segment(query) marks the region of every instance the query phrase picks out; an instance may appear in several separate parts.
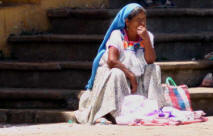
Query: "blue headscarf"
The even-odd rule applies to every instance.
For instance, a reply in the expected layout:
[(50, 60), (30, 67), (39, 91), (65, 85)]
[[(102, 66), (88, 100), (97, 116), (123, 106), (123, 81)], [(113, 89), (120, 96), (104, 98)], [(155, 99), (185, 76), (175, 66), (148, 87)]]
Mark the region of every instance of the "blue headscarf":
[(103, 54), (105, 53), (106, 49), (105, 45), (109, 38), (113, 30), (118, 29), (123, 29), (125, 26), (125, 20), (131, 12), (131, 11), (137, 7), (141, 7), (142, 6), (136, 3), (130, 3), (132, 4), (128, 4), (119, 11), (116, 16), (112, 23), (107, 31), (106, 35), (105, 35), (104, 39), (101, 44), (98, 50), (98, 53), (93, 62), (92, 69), (92, 73), (87, 85), (86, 84), (86, 89), (90, 89), (92, 88), (96, 73), (97, 69), (99, 65), (99, 62)]

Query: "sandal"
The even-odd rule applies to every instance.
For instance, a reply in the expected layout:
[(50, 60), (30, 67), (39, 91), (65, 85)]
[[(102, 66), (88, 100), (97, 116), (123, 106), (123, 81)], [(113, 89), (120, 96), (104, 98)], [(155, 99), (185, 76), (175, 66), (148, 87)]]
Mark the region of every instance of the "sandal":
[(108, 120), (107, 119), (102, 117), (102, 118), (97, 119), (95, 122), (96, 125), (100, 124), (101, 125), (108, 125), (112, 124), (112, 122)]

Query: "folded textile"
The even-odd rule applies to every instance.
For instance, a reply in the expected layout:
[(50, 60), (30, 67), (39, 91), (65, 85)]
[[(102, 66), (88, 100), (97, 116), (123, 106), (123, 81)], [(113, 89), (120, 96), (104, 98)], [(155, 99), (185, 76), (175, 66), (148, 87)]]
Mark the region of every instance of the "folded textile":
[(139, 125), (148, 126), (156, 126), (175, 125), (179, 125), (195, 123), (200, 122), (204, 122), (208, 120), (205, 116), (204, 118), (205, 113), (202, 111), (184, 111), (177, 109), (173, 107), (163, 107), (162, 109), (158, 109), (157, 102), (154, 100), (150, 100), (142, 96), (138, 95), (130, 95), (125, 97), (122, 106), (122, 108), (120, 116), (116, 117), (116, 120), (117, 124), (124, 125), (141, 126)]
[(202, 81), (202, 82), (200, 86), (205, 87), (213, 87), (213, 77), (212, 73), (208, 73), (204, 78)]

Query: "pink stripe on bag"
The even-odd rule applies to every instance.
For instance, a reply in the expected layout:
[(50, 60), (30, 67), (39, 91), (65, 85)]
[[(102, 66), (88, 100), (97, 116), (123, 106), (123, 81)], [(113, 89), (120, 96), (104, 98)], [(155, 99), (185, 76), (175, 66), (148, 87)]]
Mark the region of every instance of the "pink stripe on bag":
[(170, 95), (173, 106), (174, 107), (178, 109), (182, 109), (181, 108), (178, 103), (178, 100), (173, 90), (173, 87), (168, 85), (169, 91), (169, 95)]

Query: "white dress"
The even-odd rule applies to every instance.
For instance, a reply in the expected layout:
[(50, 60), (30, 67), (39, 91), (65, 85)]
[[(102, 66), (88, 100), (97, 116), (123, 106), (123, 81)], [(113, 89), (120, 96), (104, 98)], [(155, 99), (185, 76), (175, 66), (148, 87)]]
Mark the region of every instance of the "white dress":
[[(123, 33), (119, 30), (114, 30), (106, 44), (106, 51), (102, 57), (99, 64), (96, 75), (94, 83), (92, 90), (86, 92), (81, 96), (79, 104), (79, 109), (75, 113), (76, 118), (79, 123), (86, 123), (93, 124), (99, 118), (109, 113), (115, 118), (120, 115), (122, 102), (125, 96), (130, 95), (131, 93), (129, 80), (125, 76), (124, 72), (117, 68), (110, 69), (107, 64), (108, 54), (108, 47), (112, 46), (118, 49), (120, 54), (119, 59), (122, 64), (123, 64), (131, 71), (136, 75), (138, 86), (136, 94), (145, 96), (146, 98), (157, 100), (159, 108), (166, 104), (161, 86), (161, 76), (160, 67), (155, 64), (147, 65), (146, 61), (144, 57), (144, 51), (142, 48), (137, 50), (136, 52), (129, 50), (124, 49), (123, 44)], [(149, 31), (149, 36), (154, 49), (154, 45), (153, 43), (154, 39), (153, 35)]]

